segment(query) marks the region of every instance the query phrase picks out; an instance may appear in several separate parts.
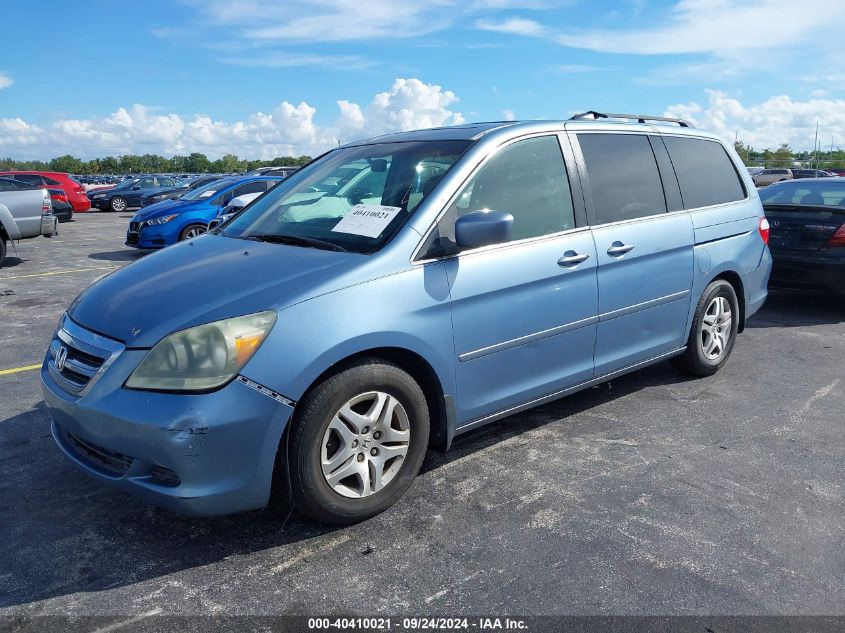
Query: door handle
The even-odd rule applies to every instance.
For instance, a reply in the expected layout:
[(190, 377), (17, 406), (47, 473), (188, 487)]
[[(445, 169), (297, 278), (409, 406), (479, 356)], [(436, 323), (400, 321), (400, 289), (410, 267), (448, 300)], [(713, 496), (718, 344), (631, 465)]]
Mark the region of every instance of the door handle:
[(573, 266), (578, 264), (586, 260), (590, 257), (589, 254), (580, 254), (570, 250), (565, 253), (558, 261), (559, 266)]
[(613, 256), (620, 256), (634, 249), (634, 245), (623, 244), (622, 242), (618, 241), (614, 241), (611, 246), (607, 250), (607, 254)]

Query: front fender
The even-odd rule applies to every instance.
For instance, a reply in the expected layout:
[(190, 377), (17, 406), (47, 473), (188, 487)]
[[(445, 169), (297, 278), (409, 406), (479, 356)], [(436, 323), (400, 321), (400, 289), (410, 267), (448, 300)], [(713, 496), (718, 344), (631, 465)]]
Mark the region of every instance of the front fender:
[(276, 325), (268, 338), (241, 373), (247, 377), (265, 385), (293, 400), (299, 400), (320, 375), (349, 357), (378, 348), (395, 348), (412, 352), (426, 361), (436, 374), (445, 394), (454, 394), (454, 353), (447, 277), (441, 262), (416, 267), (307, 300), (282, 310)]

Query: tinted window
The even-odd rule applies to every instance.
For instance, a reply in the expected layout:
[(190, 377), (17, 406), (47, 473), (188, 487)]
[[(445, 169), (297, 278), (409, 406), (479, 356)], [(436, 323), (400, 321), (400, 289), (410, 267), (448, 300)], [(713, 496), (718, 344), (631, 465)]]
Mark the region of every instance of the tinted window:
[(226, 195), (227, 198), (231, 198), (246, 194), (266, 191), (267, 186), (265, 181), (255, 181), (253, 182), (247, 183), (235, 188), (234, 191)]
[(3, 178), (0, 178), (0, 191), (14, 191), (18, 189), (15, 182), (11, 180)]
[(51, 178), (44, 176), (43, 177), (43, 182), (48, 185), (55, 186), (62, 186), (62, 183)]
[(664, 140), (670, 155), (678, 179), (685, 208), (689, 209), (726, 203), (744, 199), (746, 194), (733, 163), (720, 143), (708, 140), (667, 136)]
[(586, 164), (598, 224), (608, 223), (663, 213), (667, 210), (662, 184), (653, 152), (648, 138), (643, 135), (601, 134), (579, 134), (578, 138)]
[(44, 181), (40, 175), (30, 174), (15, 174), (15, 179), (32, 184), (38, 185), (42, 185)]
[(155, 186), (153, 178), (148, 177), (146, 178), (142, 178), (137, 181), (132, 185), (142, 188), (151, 188)]

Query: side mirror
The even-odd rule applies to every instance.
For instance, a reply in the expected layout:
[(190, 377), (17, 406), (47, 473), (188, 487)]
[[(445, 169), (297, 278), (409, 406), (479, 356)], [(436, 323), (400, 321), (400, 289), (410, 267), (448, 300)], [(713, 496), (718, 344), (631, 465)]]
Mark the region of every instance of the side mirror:
[(510, 241), (514, 217), (509, 213), (494, 211), (475, 211), (461, 217), (455, 222), (455, 236), (458, 246), (464, 248), (475, 248)]
[(219, 218), (215, 218), (208, 222), (207, 229), (209, 231), (215, 228), (221, 224), (222, 220)]

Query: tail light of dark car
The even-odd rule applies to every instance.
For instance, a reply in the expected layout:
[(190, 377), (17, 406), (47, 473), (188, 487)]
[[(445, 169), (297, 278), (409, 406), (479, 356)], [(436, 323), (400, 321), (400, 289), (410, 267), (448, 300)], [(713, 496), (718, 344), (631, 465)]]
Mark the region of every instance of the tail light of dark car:
[(68, 202), (68, 197), (64, 192), (54, 191), (50, 191), (50, 195), (51, 199), (66, 203)]
[(845, 246), (845, 223), (843, 223), (838, 229), (835, 233), (823, 246), (823, 248), (837, 247), (841, 247)]

